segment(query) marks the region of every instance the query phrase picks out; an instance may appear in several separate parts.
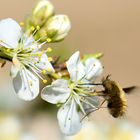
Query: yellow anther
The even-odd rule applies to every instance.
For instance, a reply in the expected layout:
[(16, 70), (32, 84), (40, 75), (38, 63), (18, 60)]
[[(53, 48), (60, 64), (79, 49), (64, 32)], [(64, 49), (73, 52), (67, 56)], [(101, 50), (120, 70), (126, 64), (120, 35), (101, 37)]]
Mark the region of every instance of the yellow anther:
[(53, 58), (52, 57), (48, 57), (48, 61), (51, 62), (53, 61)]
[(39, 30), (40, 30), (40, 26), (36, 26), (36, 29)]
[(93, 64), (94, 68), (96, 65), (97, 64)]
[(47, 73), (46, 70), (42, 70), (42, 74), (46, 75), (45, 74)]
[(44, 84), (48, 82), (47, 80), (43, 80), (43, 82)]
[(52, 72), (52, 69), (50, 68), (47, 69), (48, 72)]
[(24, 22), (20, 22), (20, 26), (24, 26), (26, 24)]
[(33, 26), (29, 29), (32, 31), (36, 30), (35, 29), (35, 27)]
[(52, 41), (52, 39), (51, 38), (47, 38), (47, 41), (48, 43)]
[(52, 48), (48, 47), (50, 48), (47, 48), (47, 52), (52, 52)]

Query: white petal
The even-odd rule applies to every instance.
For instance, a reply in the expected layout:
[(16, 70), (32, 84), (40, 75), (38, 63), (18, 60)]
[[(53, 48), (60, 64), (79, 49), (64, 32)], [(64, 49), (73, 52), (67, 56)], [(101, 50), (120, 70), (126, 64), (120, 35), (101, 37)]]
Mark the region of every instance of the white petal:
[(39, 92), (39, 79), (33, 74), (28, 70), (27, 69), (23, 69), (19, 71), (17, 75), (13, 80), (13, 83), (15, 91), (19, 97), (20, 98), (24, 100), (30, 101), (31, 100), (32, 100), (38, 96)]
[(27, 35), (24, 35), (24, 41), (25, 39), (24, 45), (25, 49), (32, 49), (32, 51), (35, 51), (39, 49), (38, 46), (37, 42), (36, 42), (32, 36), (28, 37)]
[(12, 62), (13, 62), (10, 73), (10, 76), (13, 78), (15, 78), (18, 73), (20, 70), (22, 66), (22, 65), (19, 60), (18, 60), (16, 55), (14, 56), (13, 57)]
[(67, 104), (66, 104), (59, 109), (57, 116), (60, 128), (62, 132), (66, 135), (73, 135), (75, 134), (81, 129), (82, 125), (81, 121), (80, 116), (77, 110), (77, 106), (74, 100), (72, 100), (72, 101)]
[(53, 85), (46, 86), (42, 91), (42, 92), (41, 96), (43, 100), (44, 98), (44, 100), (53, 104), (62, 103), (67, 102), (65, 101), (69, 98), (71, 91), (68, 87), (68, 83), (67, 80), (60, 79), (55, 81), (51, 84)]
[(39, 61), (36, 65), (39, 69), (46, 70), (47, 73), (54, 73), (55, 70), (54, 69), (52, 66), (52, 64), (50, 63), (46, 54), (43, 54), (39, 60)]
[(0, 23), (0, 44), (5, 47), (7, 48), (11, 48), (12, 49), (17, 47), (18, 46), (18, 42), (22, 34), (21, 28), (20, 27), (17, 22), (12, 19), (8, 18), (8, 19), (1, 20)]
[(14, 65), (11, 66), (10, 76), (13, 78), (15, 78), (17, 75), (20, 69)]
[(87, 59), (85, 63), (86, 75), (86, 77), (85, 78), (90, 81), (94, 81), (97, 77), (101, 75), (103, 71), (103, 67), (101, 63), (98, 59), (94, 58), (89, 58), (91, 59)]
[(68, 70), (72, 81), (77, 81), (81, 79), (85, 74), (84, 66), (83, 65), (80, 60), (80, 54), (78, 50), (77, 52), (72, 55), (66, 63), (67, 67)]

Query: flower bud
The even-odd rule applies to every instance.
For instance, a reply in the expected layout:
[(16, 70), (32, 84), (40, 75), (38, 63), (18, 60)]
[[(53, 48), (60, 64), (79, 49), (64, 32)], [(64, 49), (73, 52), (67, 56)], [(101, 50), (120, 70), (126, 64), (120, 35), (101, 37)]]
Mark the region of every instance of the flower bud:
[(52, 4), (47, 0), (40, 0), (37, 4), (33, 10), (32, 16), (33, 20), (32, 18), (33, 21), (32, 21), (34, 25), (38, 25), (41, 26), (46, 22), (46, 20), (54, 14), (54, 8)]
[(58, 15), (51, 17), (44, 26), (39, 32), (40, 33), (38, 33), (40, 37), (46, 36), (45, 37), (43, 41), (47, 40), (47, 42), (56, 42), (64, 39), (67, 35), (70, 30), (71, 26), (69, 18), (65, 15)]

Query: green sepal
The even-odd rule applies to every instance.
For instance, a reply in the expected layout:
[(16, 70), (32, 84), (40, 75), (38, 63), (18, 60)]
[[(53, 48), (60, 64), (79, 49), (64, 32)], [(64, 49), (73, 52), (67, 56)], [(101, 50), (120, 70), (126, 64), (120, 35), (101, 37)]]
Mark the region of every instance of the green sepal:
[(87, 54), (83, 55), (82, 61), (85, 62), (87, 59), (92, 58), (101, 59), (99, 58), (103, 57), (104, 54), (102, 53), (98, 53), (94, 54)]

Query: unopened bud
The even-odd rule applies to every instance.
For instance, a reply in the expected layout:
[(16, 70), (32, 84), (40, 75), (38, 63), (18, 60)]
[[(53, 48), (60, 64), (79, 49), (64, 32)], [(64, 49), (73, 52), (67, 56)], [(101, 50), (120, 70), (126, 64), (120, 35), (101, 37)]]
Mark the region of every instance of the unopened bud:
[(54, 14), (54, 8), (52, 4), (47, 0), (40, 0), (37, 4), (33, 10), (32, 17), (33, 15), (33, 19), (32, 20), (34, 21), (32, 21), (34, 25), (37, 25), (42, 26), (46, 21), (46, 20)]
[[(42, 30), (39, 31), (39, 36), (41, 37), (45, 35), (44, 42), (45, 40), (49, 43), (50, 42), (55, 42), (63, 40), (68, 34), (70, 30), (71, 26), (69, 18), (65, 15), (58, 15), (51, 17), (47, 22), (42, 29)], [(45, 31), (45, 34), (44, 33)]]
[(67, 35), (70, 30), (71, 26), (69, 18), (65, 15), (57, 15), (55, 16), (54, 16), (48, 20), (48, 22), (46, 24), (46, 29), (47, 37), (52, 39), (52, 41), (55, 41), (53, 42), (63, 40)]

